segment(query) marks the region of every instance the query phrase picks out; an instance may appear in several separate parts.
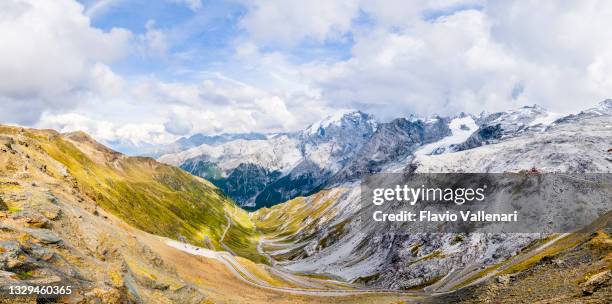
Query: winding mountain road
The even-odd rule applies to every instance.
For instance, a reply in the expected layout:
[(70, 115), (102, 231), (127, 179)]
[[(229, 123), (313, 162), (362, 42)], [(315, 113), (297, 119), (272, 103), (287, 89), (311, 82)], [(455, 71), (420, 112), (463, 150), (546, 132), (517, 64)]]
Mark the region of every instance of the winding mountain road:
[[(215, 251), (187, 244), (172, 240), (166, 239), (166, 244), (172, 247), (188, 253), (218, 260), (225, 265), (230, 272), (237, 278), (247, 284), (256, 287), (279, 292), (283, 292), (300, 295), (335, 297), (342, 296), (351, 296), (369, 294), (394, 294), (400, 296), (406, 296), (418, 298), (441, 295), (451, 293), (458, 290), (457, 286), (461, 286), (461, 283), (470, 278), (476, 273), (482, 269), (476, 265), (469, 265), (459, 270), (453, 270), (439, 282), (424, 289), (419, 291), (407, 291), (383, 289), (340, 289), (324, 288), (325, 284), (312, 284), (309, 279), (308, 283), (294, 275), (286, 273), (281, 270), (276, 269), (280, 274), (275, 271), (274, 273), (289, 282), (303, 286), (298, 288), (274, 286), (262, 280), (252, 273), (237, 260), (231, 253), (222, 251)], [(535, 255), (569, 234), (565, 233), (559, 235), (526, 254), (512, 259), (512, 261), (461, 288), (463, 288), (477, 284), (487, 280), (498, 274), (504, 270)], [(342, 282), (337, 282), (345, 286)]]

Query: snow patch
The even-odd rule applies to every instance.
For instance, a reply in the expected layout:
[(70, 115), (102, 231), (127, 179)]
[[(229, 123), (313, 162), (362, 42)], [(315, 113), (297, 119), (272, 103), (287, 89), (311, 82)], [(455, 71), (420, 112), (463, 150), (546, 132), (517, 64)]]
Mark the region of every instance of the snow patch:
[(476, 131), (479, 128), (473, 118), (469, 116), (458, 118), (453, 119), (449, 124), (449, 128), (451, 129), (451, 135), (443, 138), (436, 142), (425, 145), (415, 151), (415, 155), (427, 155), (431, 154), (436, 150), (442, 148), (446, 148), (454, 144), (459, 144), (466, 141), (472, 133)]
[(539, 116), (532, 121), (529, 126), (535, 126), (537, 125), (548, 126), (558, 119), (564, 116), (563, 114), (550, 112), (542, 116)]

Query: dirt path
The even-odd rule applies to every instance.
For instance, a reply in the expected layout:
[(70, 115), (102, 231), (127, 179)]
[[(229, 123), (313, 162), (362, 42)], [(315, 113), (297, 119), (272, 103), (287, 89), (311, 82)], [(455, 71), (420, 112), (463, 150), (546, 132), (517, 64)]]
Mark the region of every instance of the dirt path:
[(232, 220), (231, 217), (228, 216), (227, 211), (224, 214), (225, 217), (227, 221), (227, 225), (219, 241), (220, 246), (226, 251), (232, 254), (232, 255), (236, 255), (234, 251), (233, 253), (233, 250), (223, 242), (227, 233), (229, 230), (232, 224)]

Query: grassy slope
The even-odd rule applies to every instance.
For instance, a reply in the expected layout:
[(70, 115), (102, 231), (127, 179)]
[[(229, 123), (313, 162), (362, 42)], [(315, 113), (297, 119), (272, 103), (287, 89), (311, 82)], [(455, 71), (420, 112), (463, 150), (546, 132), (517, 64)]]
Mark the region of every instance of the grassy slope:
[(251, 217), (257, 228), (267, 240), (275, 241), (266, 243), (261, 247), (266, 251), (285, 251), (281, 254), (276, 254), (272, 257), (277, 261), (290, 260), (305, 255), (304, 247), (307, 241), (319, 236), (320, 228), (327, 227), (327, 235), (318, 241), (320, 248), (324, 248), (333, 243), (333, 239), (345, 232), (346, 221), (340, 222), (333, 222), (337, 213), (334, 202), (345, 193), (346, 189), (338, 188), (331, 190), (323, 190), (313, 195), (306, 197), (299, 197), (270, 208), (263, 208), (253, 213)]
[(257, 227), (261, 232), (270, 237), (282, 237), (293, 236), (297, 233), (317, 229), (319, 225), (316, 225), (318, 221), (327, 221), (336, 214), (330, 209), (342, 190), (324, 190), (308, 197), (298, 197), (270, 208), (262, 208), (252, 214), (252, 217), (255, 222)]
[[(66, 167), (68, 172), (67, 180), (103, 208), (118, 216), (133, 226), (151, 233), (176, 239), (180, 236), (186, 237), (190, 242), (204, 247), (209, 243), (216, 248), (220, 248), (219, 241), (227, 225), (226, 213), (233, 217), (233, 223), (224, 242), (237, 253), (257, 261), (262, 259), (256, 252), (257, 235), (245, 212), (238, 207), (209, 182), (191, 175), (177, 168), (159, 163), (150, 158), (126, 156), (111, 150), (94, 141), (83, 132), (61, 135), (54, 131), (26, 129), (21, 131), (21, 135), (32, 141), (32, 148), (48, 155)], [(20, 134), (20, 128), (0, 126), (0, 134)], [(65, 174), (50, 166), (49, 173), (59, 178)]]

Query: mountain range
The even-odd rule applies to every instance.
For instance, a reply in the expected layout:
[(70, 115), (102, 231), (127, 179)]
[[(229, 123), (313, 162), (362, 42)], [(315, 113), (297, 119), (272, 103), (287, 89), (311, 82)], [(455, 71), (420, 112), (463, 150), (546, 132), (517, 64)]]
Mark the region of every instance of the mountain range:
[[(162, 155), (157, 159), (161, 162), (177, 166), (191, 173), (211, 181), (246, 209), (253, 210), (274, 205), (296, 197), (315, 193), (320, 190), (356, 180), (364, 175), (379, 172), (399, 161), (421, 155), (435, 155), (472, 149), (484, 145), (500, 142), (520, 135), (541, 132), (572, 117), (553, 113), (536, 105), (503, 112), (472, 114), (461, 113), (450, 117), (433, 116), (428, 118), (411, 117), (395, 119), (389, 122), (378, 122), (372, 115), (358, 111), (337, 113), (296, 132), (269, 135), (249, 134), (222, 135), (215, 137), (196, 135), (188, 139), (183, 138), (171, 145), (181, 151)], [(578, 116), (596, 112), (609, 113), (611, 101), (606, 99), (596, 108), (587, 110)]]

